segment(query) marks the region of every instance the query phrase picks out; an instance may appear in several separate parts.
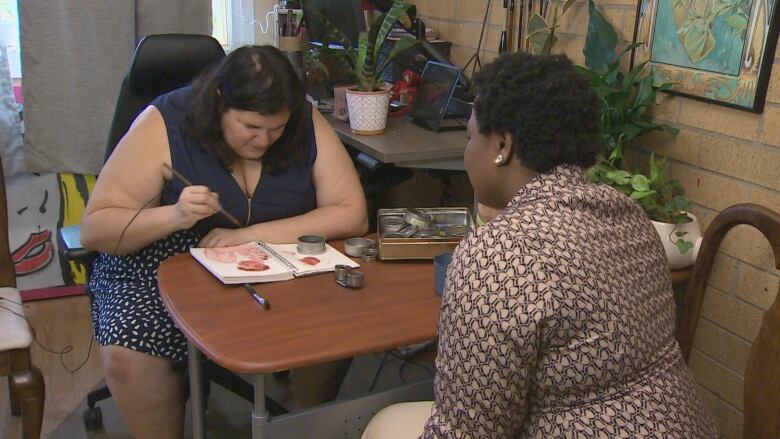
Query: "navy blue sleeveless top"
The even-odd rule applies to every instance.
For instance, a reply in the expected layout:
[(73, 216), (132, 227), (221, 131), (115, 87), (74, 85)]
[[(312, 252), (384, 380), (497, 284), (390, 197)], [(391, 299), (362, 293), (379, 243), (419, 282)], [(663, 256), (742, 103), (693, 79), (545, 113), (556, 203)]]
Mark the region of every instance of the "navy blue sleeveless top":
[[(192, 87), (187, 86), (158, 97), (152, 103), (162, 114), (166, 126), (173, 168), (182, 174), (194, 184), (206, 186), (219, 194), (222, 207), (245, 225), (249, 225), (296, 216), (312, 210), (316, 207), (316, 193), (312, 178), (312, 169), (317, 153), (317, 148), (312, 118), (312, 106), (307, 102), (304, 108), (305, 131), (304, 144), (300, 146), (300, 162), (274, 174), (263, 171), (250, 203), (236, 180), (211, 152), (188, 136), (186, 119)], [(230, 228), (237, 227), (223, 215), (219, 213), (202, 220), (195, 226), (198, 231), (207, 231), (215, 227)], [(161, 205), (175, 205), (184, 186), (179, 180), (174, 178), (164, 189), (161, 196)]]

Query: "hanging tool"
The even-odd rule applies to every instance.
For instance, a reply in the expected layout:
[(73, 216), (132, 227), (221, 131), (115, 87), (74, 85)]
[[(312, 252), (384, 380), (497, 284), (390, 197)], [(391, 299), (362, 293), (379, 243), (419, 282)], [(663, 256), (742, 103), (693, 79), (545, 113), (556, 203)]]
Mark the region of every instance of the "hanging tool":
[(507, 33), (506, 36), (506, 43), (507, 51), (514, 52), (515, 48), (514, 43), (514, 36), (515, 14), (515, 0), (506, 0), (507, 7), (507, 11), (506, 28)]

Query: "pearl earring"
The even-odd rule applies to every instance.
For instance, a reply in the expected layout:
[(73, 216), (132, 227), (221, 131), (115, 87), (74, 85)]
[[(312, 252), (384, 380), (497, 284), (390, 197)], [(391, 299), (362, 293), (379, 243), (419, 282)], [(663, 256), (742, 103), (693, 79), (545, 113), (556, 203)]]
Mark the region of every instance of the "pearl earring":
[(500, 154), (494, 159), (494, 163), (498, 166), (502, 165), (504, 162), (504, 158), (502, 154)]

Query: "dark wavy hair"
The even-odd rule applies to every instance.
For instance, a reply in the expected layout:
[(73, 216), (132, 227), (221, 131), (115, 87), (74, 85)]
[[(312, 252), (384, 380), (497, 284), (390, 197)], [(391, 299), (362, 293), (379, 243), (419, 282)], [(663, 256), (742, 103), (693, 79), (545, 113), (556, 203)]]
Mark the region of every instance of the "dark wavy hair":
[(495, 133), (512, 135), (515, 154), (524, 166), (543, 173), (560, 164), (571, 164), (588, 167), (594, 164), (601, 147), (599, 124), (599, 100), (584, 77), (576, 71), (569, 59), (562, 55), (548, 56), (515, 53), (504, 54), (485, 66), (474, 78), (476, 97), (473, 108), (479, 125), (479, 132), (484, 135)]
[(299, 162), (301, 155), (300, 151), (306, 129), (304, 113), (305, 105), (305, 93), (303, 85), (289, 61), (277, 48), (270, 46), (245, 46), (233, 51), (212, 69), (196, 79), (193, 84), (191, 105), (187, 118), (189, 135), (213, 153), (227, 169), (238, 157), (224, 140), (221, 125), (221, 117), (229, 109), (256, 112), (265, 115), (271, 115), (288, 109), (291, 115), (282, 135), (262, 156), (263, 169), (273, 174)]

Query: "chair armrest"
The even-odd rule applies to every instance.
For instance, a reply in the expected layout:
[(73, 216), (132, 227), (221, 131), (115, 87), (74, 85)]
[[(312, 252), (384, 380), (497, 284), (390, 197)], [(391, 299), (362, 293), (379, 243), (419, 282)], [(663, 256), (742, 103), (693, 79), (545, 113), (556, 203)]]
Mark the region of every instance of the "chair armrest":
[(78, 262), (88, 262), (95, 256), (96, 252), (84, 248), (81, 243), (80, 239), (81, 225), (75, 225), (73, 226), (67, 226), (59, 229), (58, 233), (59, 241), (59, 251), (62, 256), (70, 260)]

